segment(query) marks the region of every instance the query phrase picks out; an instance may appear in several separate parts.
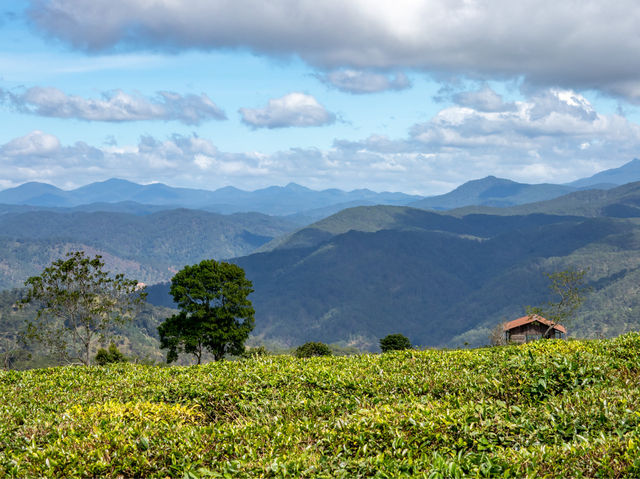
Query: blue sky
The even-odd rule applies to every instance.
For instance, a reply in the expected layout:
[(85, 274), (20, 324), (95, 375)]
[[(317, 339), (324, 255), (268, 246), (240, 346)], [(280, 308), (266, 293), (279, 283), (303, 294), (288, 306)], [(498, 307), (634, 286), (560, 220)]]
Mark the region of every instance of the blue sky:
[(638, 25), (640, 9), (635, 2), (583, 2), (439, 0), (352, 1), (313, 1), (98, 0), (8, 0), (0, 7), (0, 189), (40, 180), (66, 189), (117, 176), (144, 184), (158, 181), (172, 185), (213, 189), (229, 185), (249, 190), (294, 182), (313, 188), (364, 188), (429, 195), (443, 193), (468, 180), (494, 175), (524, 182), (568, 182), (640, 157), (640, 69)]

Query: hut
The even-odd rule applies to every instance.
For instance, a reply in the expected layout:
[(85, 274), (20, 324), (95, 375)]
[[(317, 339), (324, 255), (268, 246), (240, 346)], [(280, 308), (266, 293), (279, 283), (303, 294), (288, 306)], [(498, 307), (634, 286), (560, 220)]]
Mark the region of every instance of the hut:
[(533, 315), (524, 316), (504, 324), (503, 328), (505, 335), (506, 342), (523, 343), (543, 338), (563, 338), (566, 334), (566, 330), (564, 326), (557, 324), (538, 315)]

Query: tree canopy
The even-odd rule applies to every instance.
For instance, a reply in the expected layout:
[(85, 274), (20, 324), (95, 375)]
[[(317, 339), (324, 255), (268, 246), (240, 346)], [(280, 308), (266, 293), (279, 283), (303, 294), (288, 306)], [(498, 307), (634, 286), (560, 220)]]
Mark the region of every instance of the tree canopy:
[(402, 334), (390, 334), (383, 338), (379, 341), (381, 349), (383, 353), (389, 351), (410, 349), (412, 346), (410, 341), (407, 337)]
[(162, 348), (167, 350), (167, 362), (177, 361), (179, 353), (183, 352), (194, 355), (199, 365), (203, 353), (208, 350), (216, 360), (222, 360), (227, 354), (240, 355), (244, 350), (244, 344), (254, 326), (254, 310), (248, 296), (253, 291), (251, 281), (245, 278), (244, 270), (235, 264), (220, 262), (210, 259), (191, 266), (186, 266), (174, 276), (171, 282), (170, 294), (178, 305), (180, 311), (163, 322), (158, 328)]
[(103, 270), (104, 266), (100, 255), (90, 258), (82, 251), (69, 252), (64, 259), (56, 260), (39, 275), (28, 278), (25, 283), (28, 289), (27, 294), (22, 303), (36, 303), (38, 308), (37, 317), (28, 323), (28, 334), (30, 338), (45, 343), (61, 362), (69, 362), (78, 361), (86, 365), (91, 363), (90, 353), (97, 339), (103, 339), (114, 325), (131, 321), (146, 295), (135, 280), (126, 279), (122, 273), (111, 277), (108, 272)]
[(307, 358), (317, 356), (331, 356), (332, 352), (329, 346), (324, 343), (320, 342), (308, 342), (298, 347), (297, 347), (294, 353), (296, 357), (301, 358)]

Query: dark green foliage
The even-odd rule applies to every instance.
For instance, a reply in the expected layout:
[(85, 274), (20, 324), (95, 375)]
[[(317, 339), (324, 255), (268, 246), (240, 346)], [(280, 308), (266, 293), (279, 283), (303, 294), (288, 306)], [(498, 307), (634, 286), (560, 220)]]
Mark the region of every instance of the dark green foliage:
[(413, 348), (412, 347), (410, 340), (402, 334), (396, 333), (398, 334), (390, 334), (383, 338), (381, 338), (379, 342), (382, 352), (395, 351), (409, 349)]
[(125, 356), (118, 349), (115, 343), (111, 342), (108, 348), (109, 349), (101, 348), (97, 351), (95, 358), (96, 363), (100, 365), (104, 365), (112, 363), (126, 362), (127, 360)]
[(212, 260), (205, 260), (196, 265), (186, 266), (172, 278), (170, 293), (181, 311), (163, 322), (158, 328), (162, 349), (168, 349), (167, 362), (176, 361), (180, 352), (193, 354), (200, 365), (204, 351), (212, 353), (215, 360), (222, 360), (226, 354), (241, 355), (244, 351), (244, 344), (254, 326), (254, 310), (248, 296), (253, 291), (251, 281), (246, 279), (244, 271), (236, 265)]
[(110, 277), (108, 272), (103, 270), (104, 265), (99, 254), (90, 259), (82, 250), (66, 254), (65, 259), (56, 260), (38, 276), (30, 277), (25, 283), (28, 289), (22, 304), (35, 303), (38, 309), (36, 318), (29, 322), (28, 337), (48, 346), (52, 354), (58, 357), (61, 362), (69, 362), (78, 361), (86, 365), (91, 364), (90, 350), (97, 339), (102, 339), (118, 324), (123, 324), (132, 320), (138, 307), (143, 303), (146, 295), (138, 286), (137, 281), (127, 279), (121, 274)]
[(329, 346), (321, 342), (308, 342), (296, 348), (294, 355), (299, 358), (307, 358), (317, 356), (331, 356), (332, 352)]

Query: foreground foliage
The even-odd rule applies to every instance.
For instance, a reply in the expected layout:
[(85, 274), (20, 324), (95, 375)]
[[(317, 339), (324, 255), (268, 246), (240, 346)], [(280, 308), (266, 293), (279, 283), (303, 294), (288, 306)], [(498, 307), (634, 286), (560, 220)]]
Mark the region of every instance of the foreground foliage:
[(0, 446), (0, 476), (19, 477), (457, 477), (638, 477), (640, 473), (640, 334), (632, 333), (610, 341), (541, 341), (521, 346), (452, 351), (404, 351), (378, 355), (300, 359), (286, 356), (261, 356), (237, 362), (218, 362), (200, 366), (163, 368), (124, 364), (101, 367), (74, 367), (0, 372)]

